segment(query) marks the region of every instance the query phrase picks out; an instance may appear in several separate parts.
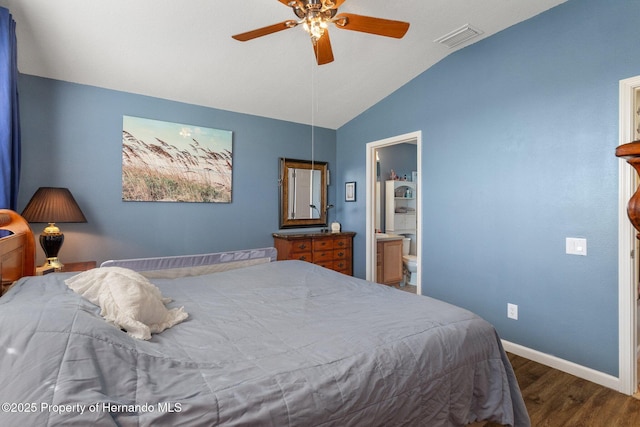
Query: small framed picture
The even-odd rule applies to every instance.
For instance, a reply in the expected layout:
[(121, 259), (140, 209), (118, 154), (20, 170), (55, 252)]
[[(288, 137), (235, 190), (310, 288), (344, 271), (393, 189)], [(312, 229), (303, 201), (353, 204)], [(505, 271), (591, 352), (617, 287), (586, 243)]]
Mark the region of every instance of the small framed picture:
[(352, 202), (356, 201), (356, 182), (346, 182), (345, 187), (345, 201), (348, 202)]

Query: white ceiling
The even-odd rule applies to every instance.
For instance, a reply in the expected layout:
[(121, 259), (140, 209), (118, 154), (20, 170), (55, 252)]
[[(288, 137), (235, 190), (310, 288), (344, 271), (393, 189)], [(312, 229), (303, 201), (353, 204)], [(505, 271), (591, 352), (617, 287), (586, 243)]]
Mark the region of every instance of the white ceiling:
[[(338, 11), (411, 22), (407, 36), (400, 40), (329, 27), (335, 62), (317, 67), (308, 36), (300, 26), (243, 43), (232, 39), (231, 35), (296, 18), (291, 9), (275, 0), (0, 0), (0, 5), (9, 8), (17, 25), (18, 51), (18, 68), (21, 73), (145, 95), (199, 105), (336, 129), (361, 113), (454, 51), (540, 13), (567, 0), (347, 0)], [(484, 32), (480, 37), (450, 50), (434, 40), (468, 23)]]

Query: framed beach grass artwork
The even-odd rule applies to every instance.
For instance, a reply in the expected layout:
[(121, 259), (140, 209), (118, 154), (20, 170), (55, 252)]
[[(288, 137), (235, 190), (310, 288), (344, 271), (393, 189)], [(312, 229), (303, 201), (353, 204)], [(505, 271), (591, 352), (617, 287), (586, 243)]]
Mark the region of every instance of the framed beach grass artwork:
[(216, 129), (127, 116), (123, 116), (122, 149), (122, 200), (127, 201), (187, 202), (230, 203), (232, 194), (232, 132)]

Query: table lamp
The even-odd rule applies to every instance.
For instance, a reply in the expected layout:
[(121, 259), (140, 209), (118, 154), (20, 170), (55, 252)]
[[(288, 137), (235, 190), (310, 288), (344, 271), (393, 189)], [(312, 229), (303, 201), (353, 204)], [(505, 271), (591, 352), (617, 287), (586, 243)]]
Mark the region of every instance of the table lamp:
[(23, 211), (22, 215), (29, 223), (48, 223), (39, 239), (42, 248), (46, 256), (46, 261), (43, 267), (48, 268), (61, 269), (63, 265), (58, 258), (58, 253), (64, 241), (64, 235), (54, 223), (74, 223), (87, 222), (85, 217), (68, 188), (40, 187), (32, 197)]

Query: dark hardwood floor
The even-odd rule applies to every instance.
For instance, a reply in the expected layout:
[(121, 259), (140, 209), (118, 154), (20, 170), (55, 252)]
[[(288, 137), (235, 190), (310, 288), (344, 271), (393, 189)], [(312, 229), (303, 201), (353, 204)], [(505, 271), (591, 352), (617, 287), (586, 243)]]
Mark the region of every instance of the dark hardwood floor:
[[(520, 386), (533, 427), (547, 426), (604, 427), (617, 427), (640, 426), (640, 401), (634, 398), (532, 361), (509, 353), (510, 359)], [(495, 427), (499, 424), (487, 423), (485, 427)]]

